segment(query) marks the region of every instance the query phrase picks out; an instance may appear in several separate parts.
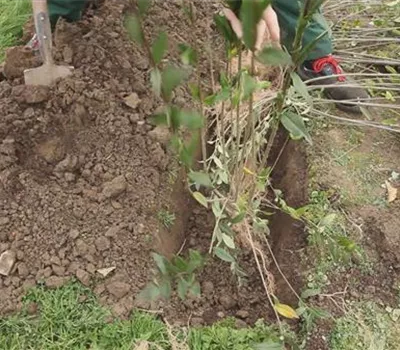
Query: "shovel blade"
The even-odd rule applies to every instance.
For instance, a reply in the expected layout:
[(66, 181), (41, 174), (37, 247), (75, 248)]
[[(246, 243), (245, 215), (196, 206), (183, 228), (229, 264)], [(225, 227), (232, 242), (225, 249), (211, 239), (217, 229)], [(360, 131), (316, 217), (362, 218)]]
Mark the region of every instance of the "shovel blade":
[(57, 79), (64, 78), (72, 74), (74, 68), (70, 66), (61, 66), (46, 64), (48, 65), (43, 65), (37, 68), (29, 69), (24, 71), (24, 77), (26, 85), (44, 85), (48, 86), (53, 84)]

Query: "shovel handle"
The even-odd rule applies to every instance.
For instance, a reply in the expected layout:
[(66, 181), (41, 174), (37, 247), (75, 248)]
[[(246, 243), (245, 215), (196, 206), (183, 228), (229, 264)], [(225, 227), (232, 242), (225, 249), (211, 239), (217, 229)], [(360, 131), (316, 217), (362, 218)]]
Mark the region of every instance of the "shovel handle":
[(34, 18), (36, 33), (38, 38), (41, 56), (42, 56), (43, 64), (48, 65), (53, 64), (52, 47), (52, 37), (50, 21), (48, 11), (47, 0), (32, 0), (32, 3)]

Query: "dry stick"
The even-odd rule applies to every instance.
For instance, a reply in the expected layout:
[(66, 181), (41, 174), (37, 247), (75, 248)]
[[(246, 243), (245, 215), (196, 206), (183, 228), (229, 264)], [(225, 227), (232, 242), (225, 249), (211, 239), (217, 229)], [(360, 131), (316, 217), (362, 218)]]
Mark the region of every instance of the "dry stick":
[[(330, 114), (325, 112), (314, 109), (310, 112), (316, 115), (317, 118), (322, 116), (324, 117), (328, 117), (333, 119), (338, 120), (347, 124), (353, 125), (357, 125), (367, 127), (371, 127), (375, 128), (389, 131), (393, 132), (400, 133), (400, 129), (397, 129), (387, 126), (370, 122), (366, 122), (362, 120), (350, 119), (333, 115)], [(313, 117), (313, 115), (311, 114), (308, 116)]]
[(344, 100), (346, 101), (340, 100), (331, 100), (325, 99), (327, 100), (318, 100), (314, 103), (317, 104), (323, 104), (321, 105), (332, 103), (340, 103), (348, 105), (364, 106), (371, 107), (379, 107), (383, 108), (400, 109), (400, 105), (392, 104), (387, 104), (371, 103), (365, 102), (351, 101)]
[[(272, 167), (271, 168), (270, 173), (272, 173), (280, 159), (283, 153), (283, 152), (287, 145), (289, 140), (289, 137), (287, 137), (277, 157)], [(261, 163), (264, 164), (266, 163)], [(263, 160), (264, 162), (264, 159)]]
[(206, 172), (207, 168), (207, 143), (206, 145), (207, 139), (207, 128), (208, 128), (206, 115), (204, 113), (204, 106), (202, 92), (201, 87), (200, 74), (198, 74), (198, 82), (199, 90), (200, 104), (201, 114), (204, 118), (204, 126), (200, 129), (201, 141), (202, 154), (203, 164), (203, 168)]
[[(240, 122), (240, 97), (238, 103), (236, 107), (236, 151), (234, 164), (243, 163), (239, 160), (240, 146), (241, 131)], [(235, 180), (236, 183), (234, 197), (235, 202), (237, 201), (240, 191), (240, 180), (242, 172), (242, 167), (240, 164), (233, 173), (237, 172), (235, 177), (237, 177)], [(240, 94), (241, 88), (241, 80), (242, 58), (242, 47), (243, 46), (239, 45), (238, 58), (238, 89)]]
[[(221, 106), (222, 108), (221, 114), (220, 116), (221, 120), (220, 125), (220, 135), (222, 150), (222, 156), (223, 164), (227, 166), (226, 152), (225, 133), (224, 135), (225, 125), (225, 101), (223, 101)], [(227, 59), (226, 72), (228, 78), (231, 74), (231, 63), (229, 59)], [(218, 117), (217, 115), (217, 119), (218, 121)]]
[[(222, 214), (219, 216), (218, 216), (215, 224), (213, 233), (210, 245), (209, 252), (210, 254), (212, 251), (213, 246), (215, 239), (216, 234), (216, 229), (217, 229), (222, 218)], [(221, 213), (224, 213), (229, 200), (227, 199), (226, 199), (222, 207)]]
[(275, 290), (275, 285), (274, 276), (268, 271), (267, 266), (266, 260), (262, 250), (258, 248), (256, 248), (256, 250), (260, 256), (262, 261), (263, 268), (268, 280), (270, 286), (271, 294), (275, 294), (273, 293)]
[(275, 308), (265, 280), (265, 278), (257, 255), (256, 248), (253, 241), (251, 233), (249, 229), (248, 224), (246, 224), (247, 237), (250, 244), (252, 248), (253, 253), (262, 282), (266, 292), (268, 300), (271, 306), (274, 311), (280, 330), (282, 331), (282, 327), (279, 315)]
[(278, 271), (284, 280), (285, 282), (293, 293), (298, 299), (298, 300), (302, 299), (300, 297), (288, 280), (285, 275), (281, 269), (279, 264), (277, 260), (267, 239), (264, 235), (263, 237), (265, 242), (267, 246), (276, 267), (277, 267)]
[[(216, 89), (215, 86), (214, 70), (213, 61), (213, 52), (210, 46), (211, 45), (207, 45), (207, 50), (209, 54), (208, 56), (209, 62), (210, 75), (211, 75), (212, 94), (214, 94)], [(211, 42), (211, 40), (208, 41)]]
[[(196, 67), (197, 84), (199, 91), (200, 112), (204, 119), (204, 123), (203, 127), (199, 131), (201, 143), (202, 158), (203, 166), (204, 171), (207, 171), (207, 138), (208, 124), (207, 117), (204, 113), (204, 102), (202, 90), (201, 78), (200, 73), (198, 67)], [(196, 18), (193, 17), (194, 12), (193, 10), (194, 6), (192, 1), (188, 1), (188, 5), (190, 10), (191, 15), (189, 16), (190, 26), (191, 24), (190, 36), (191, 44), (195, 50), (199, 53), (199, 51), (196, 44), (196, 40), (194, 36), (196, 28)]]
[[(251, 141), (251, 163), (250, 163), (252, 166), (254, 161), (254, 170), (252, 171), (256, 172), (256, 159), (255, 136), (255, 122), (253, 106), (254, 102), (254, 92), (252, 92), (250, 96), (249, 107), (249, 114), (251, 125), (250, 123), (251, 129), (251, 135), (250, 133)], [(253, 78), (254, 78), (255, 70), (255, 55), (254, 51), (252, 51), (251, 56), (251, 69), (250, 73)], [(250, 191), (249, 199), (249, 203), (252, 201), (254, 194), (256, 186), (256, 183), (257, 182), (253, 181)]]

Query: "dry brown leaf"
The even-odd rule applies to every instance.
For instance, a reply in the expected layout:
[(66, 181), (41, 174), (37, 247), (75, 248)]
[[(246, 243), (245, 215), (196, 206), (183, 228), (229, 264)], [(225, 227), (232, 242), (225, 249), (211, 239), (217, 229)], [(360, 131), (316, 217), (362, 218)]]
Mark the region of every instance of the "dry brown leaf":
[(136, 93), (133, 93), (128, 96), (124, 98), (124, 100), (125, 104), (133, 109), (136, 109), (140, 103), (141, 101), (139, 97)]
[(385, 181), (386, 186), (388, 194), (388, 202), (390, 203), (396, 200), (397, 198), (398, 189), (393, 186), (392, 185), (389, 181)]
[(104, 277), (105, 277), (110, 273), (116, 269), (115, 265), (114, 267), (105, 268), (99, 269), (96, 271), (99, 273)]

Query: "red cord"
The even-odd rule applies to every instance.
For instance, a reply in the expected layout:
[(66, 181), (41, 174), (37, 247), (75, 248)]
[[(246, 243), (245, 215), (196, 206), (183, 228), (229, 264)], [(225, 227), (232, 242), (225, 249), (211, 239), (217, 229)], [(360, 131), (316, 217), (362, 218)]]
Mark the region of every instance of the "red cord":
[(332, 66), (334, 70), (334, 74), (336, 75), (340, 75), (338, 78), (339, 81), (343, 82), (346, 80), (345, 76), (341, 75), (343, 72), (337, 60), (331, 55), (320, 58), (314, 61), (312, 65), (313, 70), (317, 73), (320, 73), (324, 68), (324, 66), (328, 64)]

